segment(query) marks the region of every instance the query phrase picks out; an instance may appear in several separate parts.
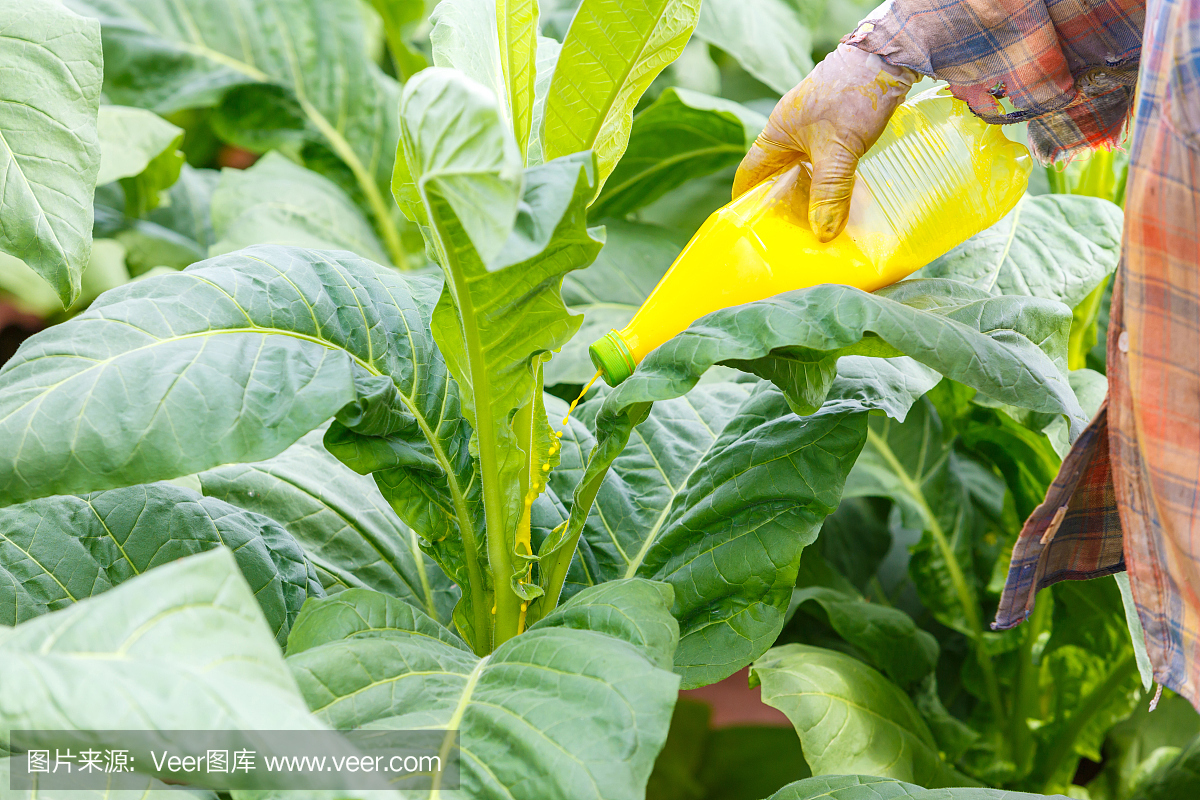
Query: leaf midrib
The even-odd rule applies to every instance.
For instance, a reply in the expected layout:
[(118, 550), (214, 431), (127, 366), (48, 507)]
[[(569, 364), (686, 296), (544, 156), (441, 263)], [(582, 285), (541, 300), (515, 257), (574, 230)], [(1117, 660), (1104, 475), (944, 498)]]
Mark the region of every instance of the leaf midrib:
[[(606, 185), (604, 194), (610, 198), (637, 184), (651, 179), (656, 175), (667, 171), (682, 162), (702, 157), (727, 153), (737, 155), (744, 154), (745, 148), (739, 145), (722, 145), (693, 150), (671, 156), (665, 159), (653, 161), (653, 166), (637, 172), (627, 180), (610, 187)], [(597, 201), (597, 205), (603, 204), (603, 198)]]
[[(286, 86), (296, 93), (298, 102), (305, 114), (355, 176), (370, 206), (390, 257), (400, 267), (404, 266), (404, 255), (398, 232), (391, 221), (390, 212), (373, 177), (368, 173), (365, 165), (341, 132), (308, 99), (303, 85), (294, 73), (291, 83), (273, 77), (251, 65), (203, 44), (175, 39), (152, 25), (146, 24), (147, 30), (182, 50), (229, 68), (257, 82)], [(296, 68), (293, 58), (294, 42), (291, 36), (284, 36), (284, 40), (288, 51), (288, 61), (294, 72)]]
[[(692, 476), (712, 451), (721, 436), (713, 431), (703, 419), (700, 413), (685, 395), (683, 399), (712, 438), (708, 445), (698, 457), (692, 467), (676, 489), (659, 463), (647, 441), (646, 447), (672, 495), (665, 504), (656, 521), (633, 560), (629, 562), (624, 578), (629, 579), (635, 576), (649, 550), (657, 539), (658, 533), (673, 508), (679, 495), (687, 486)], [(635, 427), (634, 432), (645, 441)]]
[[(639, 63), (655, 34), (661, 21), (674, 0), (664, 0), (658, 14), (654, 16), (653, 24), (648, 27), (648, 32), (637, 51), (628, 61), (619, 81), (613, 81), (614, 89), (609, 96), (602, 114), (600, 108), (594, 109), (597, 113), (597, 119), (593, 130), (585, 137), (578, 137), (583, 147), (578, 149), (588, 149), (594, 147), (595, 141), (606, 122), (634, 66)], [(562, 63), (561, 52), (553, 77), (557, 77), (559, 67)], [(602, 30), (599, 19), (594, 17), (597, 28)], [(551, 107), (548, 101), (547, 112)], [(552, 77), (551, 88), (554, 82)]]

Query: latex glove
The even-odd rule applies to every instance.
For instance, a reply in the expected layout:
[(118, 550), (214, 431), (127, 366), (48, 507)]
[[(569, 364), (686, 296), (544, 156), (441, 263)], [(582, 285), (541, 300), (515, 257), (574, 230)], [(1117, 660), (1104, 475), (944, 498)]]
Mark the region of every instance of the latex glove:
[(841, 233), (846, 224), (858, 160), (879, 139), (887, 123), (919, 75), (915, 71), (886, 64), (879, 56), (842, 43), (776, 105), (765, 127), (737, 170), (733, 190), (735, 198), (775, 173), (799, 161), (810, 162), (813, 171), (807, 213), (810, 226), (820, 241), (827, 242)]

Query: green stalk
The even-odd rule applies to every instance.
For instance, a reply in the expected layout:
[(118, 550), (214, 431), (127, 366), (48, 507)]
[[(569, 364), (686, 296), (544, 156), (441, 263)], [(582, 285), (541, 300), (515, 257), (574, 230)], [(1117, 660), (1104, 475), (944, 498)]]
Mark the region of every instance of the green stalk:
[(1113, 169), (1114, 156), (1112, 151), (1099, 151), (1092, 154), (1090, 159), (1082, 167), (1079, 184), (1074, 194), (1107, 199), (1112, 199), (1117, 179)]
[[(470, 292), (459, 292), (459, 287), (468, 285), (457, 259), (452, 258), (441, 243), (448, 237), (437, 214), (430, 213), (437, 231), (437, 246), (441, 261), (450, 274), (447, 284), (454, 297), (467, 354), (467, 367), (475, 414), (475, 433), (478, 445), (481, 485), (484, 503), (485, 533), (492, 587), (491, 593), (493, 618), (490, 641), (485, 649), (487, 653), (517, 634), (521, 600), (510, 588), (510, 578), (513, 574), (511, 547), (506, 535), (499, 483), (498, 443), (495, 436), (490, 384), (482, 368), (484, 361), (483, 348)], [(472, 597), (486, 600), (489, 594), (484, 586), (473, 587)]]
[(326, 139), (333, 150), (350, 169), (354, 175), (375, 218), (376, 227), (382, 238), (389, 256), (396, 267), (404, 271), (408, 266), (399, 231), (392, 218), (394, 203), (390, 197), (386, 202), (376, 182), (340, 131), (331, 124), (311, 103), (301, 96), (299, 101), (303, 111)]
[(1027, 774), (1027, 770), (1031, 768), (1035, 744), (1027, 720), (1035, 716), (1039, 692), (1038, 670), (1033, 661), (1033, 650), (1040, 636), (1046, 629), (1052, 614), (1052, 599), (1047, 592), (1043, 592), (1040, 602), (1035, 605), (1034, 612), (1025, 626), (1025, 635), (1020, 648), (1017, 678), (1014, 694), (1014, 703), (1010, 723), (1010, 737), (1013, 760), (1021, 774)]
[(1108, 697), (1118, 691), (1136, 670), (1135, 657), (1132, 652), (1114, 667), (1105, 681), (1090, 692), (1077, 706), (1077, 712), (1069, 718), (1066, 728), (1055, 740), (1054, 745), (1047, 758), (1044, 773), (1044, 783), (1040, 791), (1045, 794), (1053, 790), (1056, 775), (1072, 752), (1079, 735), (1096, 714), (1106, 703)]
[(1073, 319), (1069, 335), (1068, 356), (1068, 369), (1073, 370), (1085, 368), (1087, 355), (1097, 342), (1097, 322), (1104, 293), (1109, 280), (1106, 276), (1073, 310)]
[(1071, 194), (1067, 176), (1065, 170), (1059, 169), (1054, 165), (1050, 165), (1045, 167), (1051, 192), (1055, 194)]
[(987, 698), (997, 721), (1003, 724), (1005, 716), (993, 663), (982, 636), (982, 624), (976, 602), (950, 544), (940, 523), (926, 501), (922, 489), (903, 467), (885, 440), (868, 426), (867, 438), (889, 465), (913, 498), (919, 503), (919, 507), (937, 547), (944, 560), (958, 599), (971, 632), (970, 637), (975, 645), (974, 650), (983, 676)]
[(398, 78), (401, 83), (405, 82), (414, 74), (428, 65), (424, 57), (409, 44), (404, 32), (406, 27), (414, 25), (422, 19), (425, 8), (420, 4), (405, 3), (394, 0), (369, 0), (371, 4), (380, 16), (389, 52)]

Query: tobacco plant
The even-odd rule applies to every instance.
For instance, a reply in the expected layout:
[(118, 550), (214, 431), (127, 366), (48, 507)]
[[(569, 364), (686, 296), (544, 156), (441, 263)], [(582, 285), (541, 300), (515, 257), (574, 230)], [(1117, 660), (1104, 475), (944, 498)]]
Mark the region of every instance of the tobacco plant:
[[(1121, 751), (1103, 777), (1114, 800), (1185, 771), (1188, 753), (1142, 782), (1137, 715), (1138, 659), (1115, 581), (1057, 588), (1025, 627), (1000, 635), (986, 629), (1013, 537), (1103, 394), (1104, 376), (1086, 365), (1119, 247), (1120, 208), (1095, 197), (1028, 196), (1002, 221), (907, 280), (874, 294), (829, 284), (710, 314), (655, 351), (621, 387), (594, 392), (567, 418), (565, 398), (590, 376), (586, 344), (627, 320), (728, 185), (729, 173), (762, 127), (764, 105), (699, 92), (682, 63), (738, 78), (762, 99), (785, 90), (812, 65), (802, 35), (836, 24), (834, 10), (776, 2), (584, 0), (581, 4), (443, 0), (432, 11), (402, 0), (0, 0), (0, 60), (29, 77), (0, 86), (7, 180), (0, 204), (4, 291), (56, 323), (27, 340), (0, 372), (0, 713), (4, 729), (155, 729), (430, 728), (460, 732), (464, 797), (635, 798), (672, 767), (666, 743), (679, 690), (714, 684), (744, 668), (795, 725), (810, 778), (780, 790), (776, 798), (888, 796), (977, 798), (976, 784), (1040, 791), (1065, 790), (1082, 755), (1096, 758), (1109, 729)], [(217, 172), (187, 164), (209, 138), (263, 155), (249, 170)]]

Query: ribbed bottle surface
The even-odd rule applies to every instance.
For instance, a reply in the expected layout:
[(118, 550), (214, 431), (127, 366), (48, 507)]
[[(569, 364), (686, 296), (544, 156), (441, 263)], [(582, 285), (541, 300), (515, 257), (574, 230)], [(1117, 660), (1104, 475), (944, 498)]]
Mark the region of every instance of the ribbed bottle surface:
[(829, 243), (820, 243), (807, 225), (808, 167), (800, 163), (767, 180), (712, 214), (695, 234), (628, 325), (596, 342), (590, 351), (594, 362), (609, 384), (620, 383), (649, 352), (710, 312), (825, 283), (847, 284), (871, 292), (903, 278), (999, 220), (1016, 204), (1026, 187), (1031, 165), (1028, 149), (1007, 139), (997, 126), (988, 125), (946, 92), (930, 91), (900, 106), (881, 138), (860, 161), (846, 230)]
[(911, 273), (997, 221), (1023, 195), (1032, 164), (1026, 147), (1006, 139), (999, 126), (989, 125), (971, 114), (967, 106), (944, 90), (931, 90), (900, 106), (878, 143), (859, 161), (858, 178), (846, 233), (884, 274)]

